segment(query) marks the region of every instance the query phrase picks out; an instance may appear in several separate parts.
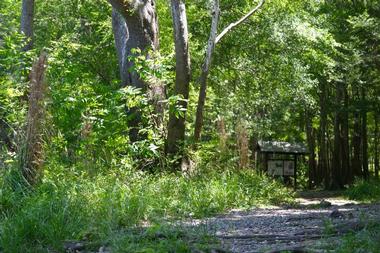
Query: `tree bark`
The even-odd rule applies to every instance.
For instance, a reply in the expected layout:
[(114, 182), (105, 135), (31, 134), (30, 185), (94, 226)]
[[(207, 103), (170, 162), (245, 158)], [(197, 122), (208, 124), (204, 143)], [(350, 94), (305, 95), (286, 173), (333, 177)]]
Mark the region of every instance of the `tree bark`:
[(245, 122), (241, 120), (239, 120), (238, 124), (237, 122), (235, 133), (236, 131), (237, 146), (239, 157), (239, 168), (241, 169), (248, 168), (249, 166), (249, 140), (248, 133)]
[[(140, 49), (147, 59), (151, 57), (149, 50), (155, 51), (159, 49), (158, 28), (158, 19), (156, 13), (156, 7), (155, 0), (135, 0), (131, 1), (119, 0), (108, 0), (114, 9), (113, 20), (113, 29), (115, 37), (115, 42), (119, 59), (121, 80), (123, 85), (130, 85), (143, 90), (147, 90), (154, 107), (156, 124), (159, 125), (162, 123), (163, 111), (163, 106), (161, 102), (165, 97), (165, 91), (164, 86), (160, 81), (148, 83), (147, 80), (143, 80), (137, 72), (133, 70), (134, 62), (129, 59), (130, 56), (134, 56), (133, 49)], [(130, 128), (130, 138), (133, 143), (138, 140), (139, 124), (141, 120), (141, 114), (137, 108), (128, 108), (131, 119), (129, 124)], [(124, 20), (114, 12), (117, 11), (124, 19)]]
[(321, 89), (320, 98), (320, 115), (319, 138), (319, 143), (318, 166), (318, 170), (321, 176), (319, 182), (319, 183), (323, 182), (326, 187), (328, 184), (328, 165), (327, 142), (327, 104), (326, 106), (327, 100), (327, 89), (326, 85), (325, 80), (321, 80), (320, 83), (320, 91)]
[(379, 116), (375, 111), (374, 119), (375, 123), (375, 127), (374, 132), (375, 130), (374, 137), (374, 162), (375, 172), (375, 176), (378, 180), (379, 176), (379, 126), (378, 122), (379, 120)]
[[(171, 0), (171, 9), (174, 28), (175, 51), (176, 57), (176, 80), (175, 84), (174, 95), (178, 95), (187, 100), (189, 96), (189, 88), (191, 72), (188, 36), (188, 31), (186, 9), (184, 1), (180, 0)], [(186, 111), (181, 115), (176, 116), (176, 114), (171, 111), (169, 116), (168, 133), (166, 147), (166, 153), (171, 154), (177, 153), (181, 148), (185, 139), (185, 127)], [(187, 101), (180, 100), (178, 103), (180, 107), (186, 110), (187, 108)]]
[(305, 118), (306, 116), (306, 130), (307, 140), (309, 148), (309, 153), (310, 151), (308, 163), (309, 167), (309, 181), (309, 189), (311, 189), (315, 186), (316, 182), (316, 164), (315, 143), (315, 133), (314, 129), (312, 125), (312, 120), (313, 122), (312, 116), (308, 109), (306, 109)]
[(366, 93), (364, 87), (362, 87), (361, 90), (361, 101), (363, 105), (362, 104), (361, 117), (362, 120), (361, 125), (361, 130), (362, 136), (361, 141), (362, 139), (361, 147), (362, 145), (362, 163), (363, 175), (366, 180), (370, 179), (369, 178), (368, 156), (368, 144), (367, 123), (367, 109), (365, 106), (366, 97)]
[(131, 79), (130, 74), (128, 70), (127, 63), (128, 59), (127, 58), (127, 52), (128, 30), (127, 25), (122, 15), (113, 7), (112, 14), (112, 25), (114, 37), (118, 60), (120, 77), (122, 83), (121, 84), (123, 87), (131, 84)]
[[(351, 162), (353, 173), (355, 177), (362, 177), (363, 175), (362, 170), (361, 153), (362, 155), (361, 146), (362, 148), (361, 143), (362, 143), (361, 138), (361, 131), (360, 124), (361, 126), (360, 118), (360, 114), (359, 110), (355, 107), (353, 115), (354, 122), (353, 126), (352, 143), (352, 162)], [(359, 94), (356, 88), (353, 88), (353, 97), (354, 95), (356, 101)]]
[[(253, 136), (252, 134), (249, 141), (251, 153), (251, 157), (250, 160), (252, 161), (252, 165), (251, 167), (258, 171), (258, 154), (257, 149), (258, 141), (256, 135), (254, 134)], [(223, 139), (226, 139), (227, 135), (226, 137)], [(223, 141), (226, 142), (226, 141), (227, 140)]]
[(43, 160), (42, 140), (43, 132), (43, 124), (45, 116), (45, 109), (44, 102), (47, 88), (45, 81), (45, 74), (47, 66), (47, 54), (43, 52), (32, 68), (30, 76), (30, 86), (29, 105), (27, 119), (27, 124), (25, 148), (23, 151), (21, 167), (23, 176), (30, 185), (34, 185), (38, 180), (42, 173), (41, 169)]
[(206, 51), (205, 61), (202, 67), (201, 74), (199, 80), (200, 88), (197, 107), (195, 124), (194, 135), (194, 139), (196, 143), (200, 140), (203, 123), (203, 115), (206, 97), (207, 85), (207, 80), (212, 59), (212, 57), (215, 47), (215, 42), (217, 35), (218, 26), (220, 15), (219, 0), (214, 0), (212, 15), (212, 20), (210, 33)]
[(330, 189), (341, 189), (343, 186), (342, 178), (343, 180), (342, 171), (342, 149), (341, 145), (342, 141), (341, 138), (342, 112), (342, 96), (343, 98), (342, 89), (342, 85), (340, 82), (336, 84), (336, 99), (335, 104), (334, 127), (334, 144), (332, 158), (332, 178), (331, 182)]
[(344, 184), (351, 184), (354, 180), (351, 166), (350, 165), (350, 158), (349, 137), (349, 116), (348, 112), (349, 108), (349, 100), (347, 88), (347, 87), (346, 83), (342, 88), (343, 88), (343, 107), (341, 127), (341, 135), (342, 133), (341, 139), (342, 143), (341, 144), (342, 149), (341, 152), (342, 163), (341, 163), (344, 176), (343, 180)]
[(23, 49), (25, 51), (32, 49), (33, 45), (33, 34), (34, 14), (34, 0), (24, 0), (22, 1), (21, 22), (20, 30), (22, 34), (23, 33), (26, 38), (26, 44)]
[[(115, 0), (109, 0), (115, 12), (116, 10), (124, 19), (124, 23), (118, 15), (114, 14), (113, 17), (113, 28), (118, 46), (118, 56), (124, 56), (124, 59), (119, 59), (119, 63), (125, 61), (125, 65), (127, 72), (134, 64), (127, 58), (133, 54), (131, 49), (139, 49), (149, 57), (147, 50), (151, 49), (154, 51), (159, 49), (158, 28), (158, 21), (156, 13), (155, 0), (137, 0), (133, 1)], [(131, 71), (128, 84), (138, 88), (148, 88), (148, 84), (143, 80), (140, 77), (136, 71)]]

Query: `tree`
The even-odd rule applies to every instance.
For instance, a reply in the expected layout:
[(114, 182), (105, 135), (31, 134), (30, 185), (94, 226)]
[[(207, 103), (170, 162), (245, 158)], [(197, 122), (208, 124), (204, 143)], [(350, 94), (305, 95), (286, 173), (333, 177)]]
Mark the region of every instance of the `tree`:
[(114, 8), (112, 10), (112, 25), (115, 42), (115, 46), (116, 48), (119, 66), (120, 77), (122, 86), (126, 86), (130, 80), (129, 74), (130, 75), (127, 65), (127, 61), (128, 61), (126, 53), (127, 53), (127, 51), (128, 29), (125, 20), (121, 14)]
[[(113, 8), (113, 27), (119, 60), (122, 85), (128, 85), (145, 90), (149, 89), (151, 96), (151, 101), (153, 101), (156, 115), (162, 115), (162, 105), (159, 101), (164, 99), (165, 95), (164, 87), (160, 82), (154, 83), (150, 83), (142, 78), (136, 70), (133, 71), (134, 63), (131, 57), (137, 54), (132, 49), (139, 49), (147, 58), (151, 57), (149, 50), (155, 51), (159, 49), (158, 26), (158, 19), (156, 13), (156, 5), (155, 0), (136, 0), (132, 1), (116, 0), (108, 0)], [(129, 112), (132, 118), (130, 125), (130, 138), (132, 142), (138, 140), (138, 127), (140, 120), (140, 113), (137, 108), (129, 108)], [(116, 12), (116, 11), (122, 16), (120, 17)]]
[(21, 166), (23, 176), (30, 185), (34, 185), (39, 179), (42, 173), (43, 153), (43, 126), (46, 112), (45, 105), (45, 100), (47, 88), (45, 81), (45, 74), (47, 66), (47, 57), (46, 53), (42, 53), (38, 60), (33, 65), (30, 76), (30, 86), (29, 105), (27, 119), (27, 124), (25, 148), (24, 147)]
[(374, 157), (375, 176), (378, 180), (379, 176), (379, 117), (376, 113), (374, 121), (375, 119), (374, 141), (374, 153), (375, 159)]
[(215, 48), (218, 27), (220, 16), (219, 0), (214, 0), (213, 5), (211, 26), (209, 38), (207, 46), (205, 58), (199, 79), (200, 88), (199, 93), (197, 107), (195, 123), (194, 130), (194, 140), (199, 141), (201, 134), (202, 127), (203, 123), (203, 114), (206, 97), (207, 85), (207, 80), (211, 64), (212, 58), (213, 53)]
[[(114, 10), (113, 19), (113, 23), (115, 34), (115, 40), (120, 41), (120, 47), (118, 42), (118, 57), (123, 57), (126, 59), (119, 59), (119, 62), (126, 61), (126, 68), (127, 70), (133, 67), (133, 63), (127, 58), (134, 54), (132, 51), (134, 49), (139, 49), (145, 53), (149, 57), (147, 50), (159, 50), (158, 25), (158, 21), (155, 6), (155, 0), (146, 0), (148, 1), (136, 0), (131, 2), (122, 0), (109, 0)], [(131, 85), (138, 88), (147, 88), (146, 81), (142, 80), (136, 71), (131, 71), (124, 85)], [(116, 10), (124, 19), (124, 23), (121, 19), (115, 12)]]
[(20, 29), (21, 31), (25, 36), (27, 40), (26, 39), (26, 44), (23, 50), (27, 51), (33, 48), (33, 38), (34, 12), (34, 4), (35, 6), (34, 0), (23, 0), (22, 2), (21, 23)]
[[(189, 96), (189, 88), (191, 71), (190, 62), (188, 35), (187, 19), (185, 2), (181, 0), (171, 0), (171, 8), (174, 30), (175, 51), (176, 65), (176, 77), (174, 95), (179, 97), (178, 105), (185, 110), (187, 109), (187, 100)], [(185, 139), (185, 118), (186, 113), (178, 114), (171, 110), (170, 113), (168, 127), (168, 133), (166, 147), (166, 152), (170, 154), (178, 153), (181, 143), (183, 143)]]
[(199, 80), (200, 88), (197, 107), (195, 124), (194, 135), (194, 140), (199, 141), (201, 134), (202, 127), (203, 123), (203, 113), (206, 99), (207, 81), (212, 60), (212, 56), (216, 45), (225, 35), (238, 26), (243, 23), (251, 16), (261, 8), (265, 1), (266, 0), (260, 0), (258, 5), (237, 21), (232, 23), (225, 28), (219, 35), (217, 35), (218, 25), (220, 17), (219, 0), (214, 0), (213, 5), (212, 17), (212, 21), (209, 39), (206, 51), (205, 59), (202, 68)]
[(308, 174), (309, 180), (309, 189), (312, 189), (316, 184), (317, 173), (316, 162), (316, 157), (315, 148), (316, 144), (315, 137), (315, 128), (314, 130), (312, 123), (313, 119), (312, 112), (306, 108), (305, 113), (305, 124), (307, 141), (309, 149), (310, 154), (309, 155), (308, 165), (309, 167), (309, 176)]

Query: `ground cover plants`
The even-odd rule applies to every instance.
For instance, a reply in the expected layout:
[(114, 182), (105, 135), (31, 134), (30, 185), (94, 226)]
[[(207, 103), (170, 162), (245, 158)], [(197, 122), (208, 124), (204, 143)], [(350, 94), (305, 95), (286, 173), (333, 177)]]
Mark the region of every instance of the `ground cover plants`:
[(346, 190), (345, 195), (347, 197), (350, 199), (355, 200), (361, 201), (369, 203), (374, 202), (380, 202), (380, 184), (378, 179), (374, 179), (370, 181), (368, 181), (358, 180), (353, 186)]
[[(277, 182), (250, 170), (226, 170), (222, 172), (212, 172), (190, 176), (166, 173), (160, 174), (150, 174), (139, 171), (110, 169), (106, 173), (94, 176), (81, 175), (76, 173), (74, 168), (59, 168), (47, 169), (43, 182), (33, 190), (18, 185), (18, 181), (10, 175), (5, 175), (2, 185), (1, 198), (1, 237), (0, 245), (5, 252), (46, 252), (50, 249), (61, 251), (65, 240), (87, 240), (96, 245), (116, 244), (112, 247), (120, 248), (119, 242), (126, 248), (132, 247), (131, 252), (141, 252), (137, 250), (145, 244), (154, 243), (149, 240), (136, 240), (127, 232), (122, 235), (121, 231), (131, 231), (145, 223), (153, 226), (159, 226), (166, 221), (184, 218), (199, 218), (223, 212), (233, 208), (251, 208), (255, 206), (266, 204), (281, 204), (292, 200), (292, 193)], [(177, 237), (169, 233), (169, 237), (175, 241)], [(133, 244), (140, 243), (134, 246), (127, 246), (129, 241)], [(166, 246), (161, 244), (163, 252)], [(166, 247), (172, 247), (170, 242)]]

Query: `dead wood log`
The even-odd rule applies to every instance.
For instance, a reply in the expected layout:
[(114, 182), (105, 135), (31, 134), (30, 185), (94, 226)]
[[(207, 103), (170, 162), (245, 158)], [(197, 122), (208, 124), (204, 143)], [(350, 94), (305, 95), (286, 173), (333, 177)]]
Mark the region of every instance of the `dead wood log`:
[(312, 239), (319, 239), (323, 236), (320, 232), (319, 234), (313, 234), (293, 235), (272, 234), (258, 234), (238, 235), (221, 235), (217, 236), (218, 238), (225, 239), (243, 239), (241, 240), (248, 239), (253, 239), (261, 241), (300, 241)]
[(296, 246), (292, 247), (287, 247), (275, 249), (267, 253), (281, 253), (285, 252), (292, 253), (319, 253), (319, 251), (310, 250), (305, 248), (306, 247), (300, 246)]

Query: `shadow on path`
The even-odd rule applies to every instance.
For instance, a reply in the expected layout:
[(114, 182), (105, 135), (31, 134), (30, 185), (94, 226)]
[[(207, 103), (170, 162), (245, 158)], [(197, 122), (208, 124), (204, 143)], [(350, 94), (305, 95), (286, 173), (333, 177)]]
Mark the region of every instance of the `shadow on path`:
[(322, 238), (335, 238), (351, 231), (357, 231), (363, 229), (366, 223), (372, 220), (380, 220), (380, 204), (362, 204), (352, 201), (348, 201), (340, 198), (340, 194), (335, 192), (313, 193), (308, 193), (300, 193), (297, 198), (298, 204), (294, 206), (282, 207), (258, 208), (246, 211), (236, 210), (221, 216), (206, 219), (190, 221), (193, 226), (205, 226), (208, 232), (220, 239), (223, 248), (230, 251), (238, 253), (269, 252), (282, 252), (287, 249), (290, 252), (325, 252), (320, 244)]

